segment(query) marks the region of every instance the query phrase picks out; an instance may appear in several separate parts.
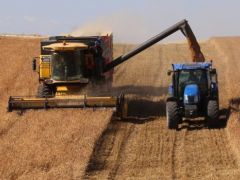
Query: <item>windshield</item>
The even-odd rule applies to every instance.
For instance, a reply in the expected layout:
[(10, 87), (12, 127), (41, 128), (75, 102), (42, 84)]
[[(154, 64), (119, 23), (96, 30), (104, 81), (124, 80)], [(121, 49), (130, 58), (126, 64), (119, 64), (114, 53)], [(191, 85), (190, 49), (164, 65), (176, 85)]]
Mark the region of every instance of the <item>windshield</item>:
[(179, 91), (181, 96), (183, 95), (184, 89), (186, 85), (191, 84), (197, 84), (199, 88), (201, 93), (206, 93), (208, 89), (207, 77), (206, 70), (203, 70), (199, 69), (201, 70), (183, 70), (179, 72)]
[(84, 56), (83, 51), (67, 51), (65, 52), (58, 52), (53, 54), (52, 57), (52, 79), (59, 81), (75, 80), (79, 80), (82, 76), (82, 68), (83, 60)]

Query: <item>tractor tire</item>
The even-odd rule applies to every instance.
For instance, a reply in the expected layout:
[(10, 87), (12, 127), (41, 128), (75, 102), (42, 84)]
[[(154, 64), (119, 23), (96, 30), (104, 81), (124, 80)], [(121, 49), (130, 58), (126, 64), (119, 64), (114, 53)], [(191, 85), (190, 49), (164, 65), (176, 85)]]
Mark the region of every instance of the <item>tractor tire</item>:
[(43, 84), (45, 83), (41, 84), (38, 86), (37, 97), (43, 98), (48, 97), (53, 97), (53, 92), (51, 88), (45, 84)]
[(178, 110), (178, 106), (177, 102), (173, 101), (168, 101), (166, 105), (166, 111), (167, 121), (167, 125), (168, 129), (177, 129), (178, 127), (179, 122), (181, 121), (181, 117)]
[(207, 115), (208, 125), (211, 127), (216, 126), (218, 121), (219, 113), (219, 105), (217, 100), (209, 100), (207, 107)]

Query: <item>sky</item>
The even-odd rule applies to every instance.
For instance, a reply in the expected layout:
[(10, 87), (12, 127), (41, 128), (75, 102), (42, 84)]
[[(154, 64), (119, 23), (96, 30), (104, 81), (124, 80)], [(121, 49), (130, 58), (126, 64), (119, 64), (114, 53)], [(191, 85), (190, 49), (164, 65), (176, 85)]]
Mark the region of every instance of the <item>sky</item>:
[[(198, 39), (205, 40), (213, 36), (235, 36), (240, 35), (240, 0), (160, 0), (64, 0), (41, 0), (37, 1), (31, 0), (0, 0), (0, 33), (11, 34), (29, 34), (52, 35), (58, 35), (75, 33), (76, 34), (86, 31), (93, 33), (104, 31), (113, 31), (115, 42), (126, 43), (139, 43), (153, 36), (179, 21), (183, 19), (187, 19), (194, 32)], [(170, 41), (179, 41), (184, 39), (180, 32), (175, 35), (167, 39)]]

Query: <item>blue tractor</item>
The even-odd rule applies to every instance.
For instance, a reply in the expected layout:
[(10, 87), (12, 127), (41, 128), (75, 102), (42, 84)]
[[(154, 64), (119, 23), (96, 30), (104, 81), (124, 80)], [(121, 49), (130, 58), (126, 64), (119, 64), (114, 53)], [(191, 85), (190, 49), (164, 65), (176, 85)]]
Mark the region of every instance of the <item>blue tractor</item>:
[(168, 71), (168, 75), (172, 75), (172, 83), (169, 87), (169, 96), (167, 99), (166, 105), (167, 125), (169, 129), (178, 129), (178, 124), (182, 122), (182, 118), (187, 118), (206, 117), (209, 125), (213, 127), (215, 123), (217, 123), (219, 112), (219, 103), (218, 86), (216, 69), (212, 69), (212, 62), (197, 62), (199, 63), (179, 64), (172, 64), (174, 70)]

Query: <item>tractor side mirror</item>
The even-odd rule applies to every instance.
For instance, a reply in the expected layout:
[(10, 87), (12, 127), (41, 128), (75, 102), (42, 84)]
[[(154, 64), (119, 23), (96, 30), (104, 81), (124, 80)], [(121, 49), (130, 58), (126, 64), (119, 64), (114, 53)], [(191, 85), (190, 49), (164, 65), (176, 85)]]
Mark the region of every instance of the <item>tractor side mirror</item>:
[(33, 58), (32, 63), (32, 70), (35, 71), (36, 71), (36, 60), (37, 59)]
[(168, 70), (167, 73), (168, 76), (170, 76), (172, 72), (171, 70)]

